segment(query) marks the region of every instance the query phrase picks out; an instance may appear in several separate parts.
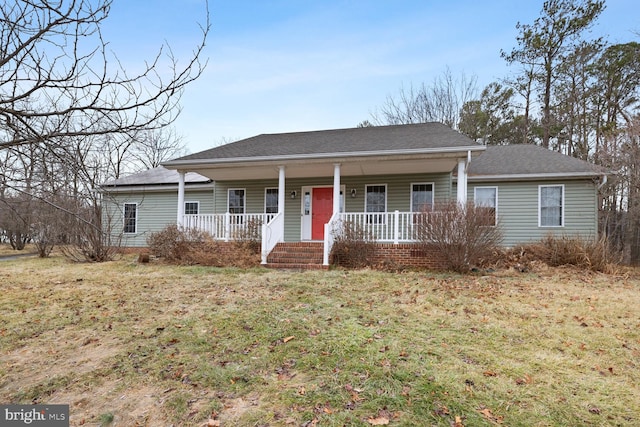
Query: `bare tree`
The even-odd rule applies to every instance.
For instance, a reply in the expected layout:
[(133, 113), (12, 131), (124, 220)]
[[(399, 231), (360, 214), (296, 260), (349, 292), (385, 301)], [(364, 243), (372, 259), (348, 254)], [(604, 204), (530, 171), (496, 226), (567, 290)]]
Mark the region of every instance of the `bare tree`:
[(48, 144), (65, 142), (65, 138), (101, 134), (121, 134), (165, 126), (176, 118), (180, 96), (185, 86), (201, 75), (204, 65), (200, 57), (209, 28), (208, 16), (205, 25), (201, 27), (202, 39), (185, 66), (179, 67), (178, 60), (167, 46), (161, 47), (140, 73), (131, 76), (122, 66), (114, 54), (109, 53), (101, 32), (101, 25), (109, 15), (111, 0), (67, 0), (53, 1), (45, 0), (23, 1), (5, 1), (0, 4), (0, 98), (0, 149), (28, 144)]
[(468, 77), (463, 73), (456, 79), (448, 68), (440, 76), (436, 77), (430, 86), (423, 84), (416, 89), (412, 84), (407, 90), (402, 86), (397, 96), (388, 95), (385, 104), (372, 114), (372, 122), (377, 125), (390, 125), (435, 122), (441, 122), (452, 128), (456, 128), (460, 120), (460, 111), (465, 103), (477, 97), (477, 80), (476, 76)]
[[(36, 218), (27, 218), (26, 214), (10, 203), (21, 199), (42, 201), (44, 206), (53, 207), (74, 215), (78, 222), (97, 234), (88, 240), (86, 235), (75, 240), (104, 242), (100, 203), (93, 190), (98, 184), (132, 170), (134, 148), (139, 142), (136, 137), (146, 132), (164, 128), (172, 123), (180, 112), (179, 103), (185, 87), (201, 75), (207, 62), (201, 58), (209, 29), (208, 4), (204, 10), (205, 23), (198, 28), (201, 37), (185, 62), (174, 55), (168, 45), (160, 46), (154, 56), (142, 63), (142, 70), (133, 74), (124, 68), (103, 37), (101, 27), (108, 17), (112, 0), (10, 0), (0, 3), (0, 152), (3, 167), (0, 171), (0, 192), (7, 208), (20, 213), (32, 234), (38, 236), (56, 234), (51, 230), (33, 230), (34, 225), (46, 223)], [(95, 249), (84, 250), (88, 259), (102, 260), (101, 248)], [(62, 206), (59, 201), (76, 200)], [(41, 208), (37, 212), (45, 213), (47, 209)]]
[(135, 139), (137, 143), (136, 144), (133, 151), (133, 157), (136, 162), (138, 168), (147, 169), (151, 169), (159, 166), (162, 162), (167, 161), (173, 158), (179, 157), (187, 154), (187, 152), (183, 137), (177, 134), (174, 128), (170, 127), (166, 127), (161, 129), (156, 129), (139, 132)]

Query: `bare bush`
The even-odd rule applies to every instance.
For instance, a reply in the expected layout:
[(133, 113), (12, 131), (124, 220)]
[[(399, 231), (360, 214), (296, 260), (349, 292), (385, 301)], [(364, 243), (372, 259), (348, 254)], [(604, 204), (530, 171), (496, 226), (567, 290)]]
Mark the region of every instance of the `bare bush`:
[(343, 221), (337, 230), (334, 231), (335, 238), (331, 253), (333, 264), (348, 268), (361, 268), (371, 266), (371, 260), (375, 250), (375, 240), (371, 234), (365, 231), (362, 227), (355, 223), (348, 221)]
[(550, 234), (538, 242), (523, 247), (523, 254), (526, 254), (527, 259), (532, 259), (541, 261), (551, 267), (564, 266), (569, 265), (592, 271), (609, 272), (620, 262), (621, 256), (620, 252), (613, 249), (605, 237), (597, 240), (591, 239), (587, 239), (577, 236), (555, 236)]
[(24, 194), (20, 194), (15, 196), (0, 198), (0, 229), (2, 229), (7, 237), (13, 250), (23, 250), (26, 244), (31, 238), (31, 216), (33, 199)]
[(244, 247), (250, 252), (257, 254), (261, 252), (261, 229), (264, 222), (258, 218), (252, 218), (247, 220), (246, 220), (242, 227), (235, 232), (233, 236), (234, 243), (238, 246)]
[(496, 220), (494, 209), (482, 206), (477, 206), (472, 203), (462, 205), (456, 202), (449, 202), (435, 206), (433, 211), (418, 213), (414, 215), (414, 227), (418, 241), (425, 247), (435, 247), (442, 255), (446, 262), (446, 268), (458, 272), (468, 272), (471, 267), (480, 263), (484, 257), (493, 252), (498, 248), (502, 240), (502, 230)]
[(205, 266), (224, 267), (232, 267), (245, 268), (256, 267), (260, 265), (261, 258), (259, 253), (247, 242), (239, 241), (226, 242), (217, 241), (209, 237), (202, 242), (193, 245), (188, 252), (186, 259), (189, 264), (196, 264)]
[(205, 233), (196, 229), (182, 228), (175, 224), (170, 224), (162, 230), (151, 234), (147, 240), (149, 248), (152, 254), (165, 259), (170, 262), (180, 262), (188, 259), (188, 255), (194, 244), (205, 241), (207, 237)]
[(186, 265), (198, 265), (222, 267), (239, 267), (243, 268), (256, 266), (260, 264), (259, 246), (257, 252), (248, 233), (245, 237), (245, 240), (241, 239), (231, 242), (221, 242), (215, 240), (205, 232), (194, 229), (184, 229), (173, 224), (160, 231), (150, 235), (147, 241), (151, 253), (171, 263)]
[(68, 237), (69, 243), (60, 246), (61, 253), (68, 259), (75, 262), (101, 262), (113, 260), (119, 254), (121, 243), (121, 235), (112, 233), (112, 222), (110, 218), (102, 215), (102, 209), (98, 203), (94, 202), (92, 205), (80, 210), (71, 216), (71, 226), (72, 234)]

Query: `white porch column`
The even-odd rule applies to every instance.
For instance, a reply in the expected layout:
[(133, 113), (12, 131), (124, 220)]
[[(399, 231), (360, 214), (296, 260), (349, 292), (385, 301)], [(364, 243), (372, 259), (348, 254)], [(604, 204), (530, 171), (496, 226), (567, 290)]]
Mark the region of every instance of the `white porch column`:
[(178, 171), (179, 175), (178, 184), (178, 195), (177, 218), (177, 226), (182, 227), (183, 226), (184, 214), (184, 209), (185, 187), (185, 171)]
[(279, 166), (279, 173), (278, 196), (278, 213), (284, 213), (285, 199), (285, 166)]
[(467, 201), (467, 178), (466, 163), (467, 163), (465, 159), (460, 159), (458, 162), (458, 166), (457, 173), (458, 177), (457, 182), (457, 202), (462, 205), (465, 205)]
[(334, 172), (333, 195), (333, 214), (338, 213), (340, 210), (340, 164), (337, 162), (334, 166)]

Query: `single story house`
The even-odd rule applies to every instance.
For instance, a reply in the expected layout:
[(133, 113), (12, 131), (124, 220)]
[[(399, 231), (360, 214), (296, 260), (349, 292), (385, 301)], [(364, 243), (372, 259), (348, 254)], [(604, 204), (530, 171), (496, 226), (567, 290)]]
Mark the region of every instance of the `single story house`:
[[(207, 230), (215, 239), (231, 240), (250, 224), (259, 225), (263, 263), (287, 266), (313, 262), (327, 266), (335, 227), (341, 220), (356, 223), (373, 234), (384, 255), (406, 260), (409, 265), (429, 265), (428, 260), (416, 261), (415, 238), (412, 217), (440, 202), (455, 200), (461, 203), (472, 201), (492, 208), (503, 231), (505, 247), (537, 240), (550, 233), (595, 238), (598, 232), (598, 188), (607, 177), (603, 171), (590, 163), (533, 145), (483, 146), (440, 123), (415, 124), (260, 135), (165, 162), (162, 167), (106, 183), (102, 187), (105, 200), (122, 219), (123, 245), (143, 247), (150, 232), (157, 231), (170, 223)], [(286, 253), (314, 252), (313, 259), (302, 261), (288, 257)]]

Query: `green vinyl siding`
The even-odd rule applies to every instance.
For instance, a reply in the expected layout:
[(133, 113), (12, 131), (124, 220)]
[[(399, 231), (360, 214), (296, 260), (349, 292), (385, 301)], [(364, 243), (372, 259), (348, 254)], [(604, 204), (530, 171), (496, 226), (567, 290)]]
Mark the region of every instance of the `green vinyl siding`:
[[(451, 197), (451, 174), (440, 174), (383, 175), (369, 176), (341, 176), (341, 184), (344, 188), (345, 212), (365, 212), (365, 185), (387, 185), (387, 209), (390, 213), (396, 210), (405, 212), (410, 210), (411, 202), (411, 184), (418, 183), (434, 183), (434, 198), (436, 202), (447, 200)], [(315, 178), (285, 179), (285, 241), (299, 241), (301, 237), (301, 222), (303, 194), (302, 187), (333, 187), (333, 176)], [(244, 188), (246, 192), (246, 213), (262, 213), (264, 209), (264, 190), (268, 187), (278, 187), (278, 180), (254, 180), (250, 181), (216, 181), (215, 213), (225, 213), (227, 208), (227, 190), (231, 188)], [(356, 198), (351, 198), (351, 189), (356, 189)], [(292, 199), (290, 195), (292, 191), (296, 191), (296, 198)]]
[[(125, 203), (137, 203), (137, 232), (133, 234), (122, 234), (120, 243), (125, 247), (142, 247), (147, 246), (147, 240), (150, 234), (161, 230), (170, 224), (177, 224), (177, 202), (178, 198), (177, 189), (171, 191), (167, 190), (162, 192), (155, 191), (106, 194), (103, 199), (104, 215), (105, 226), (111, 230), (112, 235), (117, 236), (123, 230), (123, 218), (122, 209)], [(213, 190), (192, 190), (186, 189), (185, 194), (185, 202), (199, 202), (200, 214), (213, 213)]]
[[(498, 220), (503, 232), (503, 245), (510, 247), (520, 244), (539, 240), (551, 233), (558, 236), (567, 235), (577, 236), (587, 239), (597, 238), (597, 188), (591, 180), (573, 180), (571, 181), (537, 181), (515, 182), (482, 182), (474, 181), (468, 183), (468, 201), (474, 201), (474, 187), (498, 187), (498, 198), (497, 202)], [(539, 227), (539, 185), (564, 185), (564, 224), (560, 227)]]

